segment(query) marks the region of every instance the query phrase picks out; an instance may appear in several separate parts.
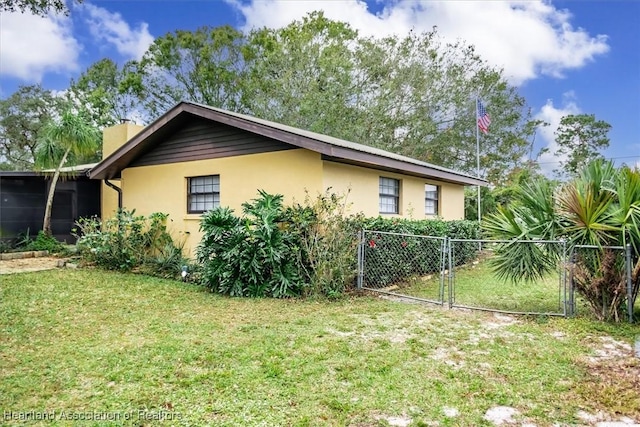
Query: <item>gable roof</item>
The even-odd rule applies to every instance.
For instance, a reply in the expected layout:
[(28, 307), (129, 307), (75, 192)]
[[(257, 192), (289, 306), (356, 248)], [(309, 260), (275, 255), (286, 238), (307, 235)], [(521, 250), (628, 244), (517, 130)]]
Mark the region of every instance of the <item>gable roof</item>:
[(148, 152), (156, 145), (176, 131), (190, 119), (198, 117), (217, 122), (294, 146), (319, 153), (327, 160), (432, 179), (464, 185), (487, 185), (486, 181), (469, 175), (376, 148), (273, 122), (192, 102), (180, 102), (99, 163), (90, 171), (89, 176), (94, 179), (111, 179), (120, 177), (120, 173), (139, 157)]

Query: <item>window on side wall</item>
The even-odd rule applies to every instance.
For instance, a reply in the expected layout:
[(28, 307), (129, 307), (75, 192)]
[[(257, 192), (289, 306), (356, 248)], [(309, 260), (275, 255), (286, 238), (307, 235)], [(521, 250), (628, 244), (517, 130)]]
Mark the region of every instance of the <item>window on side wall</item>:
[(187, 213), (202, 213), (220, 206), (220, 175), (210, 175), (208, 176), (191, 177), (187, 178), (187, 186), (188, 190), (187, 201)]
[(439, 215), (439, 187), (435, 185), (425, 184), (425, 215)]
[(400, 181), (392, 178), (380, 177), (379, 182), (379, 212), (383, 214), (398, 214), (399, 212)]

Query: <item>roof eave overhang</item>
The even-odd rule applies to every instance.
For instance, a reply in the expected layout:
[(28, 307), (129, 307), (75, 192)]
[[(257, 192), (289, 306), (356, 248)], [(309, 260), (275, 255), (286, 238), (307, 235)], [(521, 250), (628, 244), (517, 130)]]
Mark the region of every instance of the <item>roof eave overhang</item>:
[(486, 186), (488, 185), (487, 181), (467, 176), (463, 176), (440, 170), (427, 168), (422, 166), (409, 164), (393, 160), (389, 162), (380, 163), (372, 159), (374, 161), (356, 161), (351, 159), (347, 159), (341, 156), (333, 156), (323, 155), (323, 160), (346, 164), (384, 171), (426, 179), (431, 179), (443, 182), (461, 185)]
[(179, 103), (146, 127), (136, 135), (95, 166), (89, 173), (90, 179), (112, 179), (121, 177), (121, 171), (128, 166), (135, 156), (145, 148), (145, 142), (158, 131), (166, 127), (184, 111), (184, 107), (190, 104)]
[(254, 122), (234, 116), (229, 116), (217, 111), (204, 108), (204, 115), (195, 113), (202, 117), (209, 118), (254, 133), (281, 141), (302, 148), (317, 152), (324, 156), (328, 160), (385, 170), (427, 178), (431, 178), (455, 184), (488, 186), (487, 181), (480, 179), (434, 168), (419, 165), (356, 150), (350, 148), (337, 146), (293, 133), (273, 128), (263, 124)]
[(334, 145), (312, 138), (252, 121), (248, 119), (203, 106), (186, 102), (181, 102), (144, 129), (121, 147), (93, 168), (88, 176), (93, 179), (112, 179), (121, 177), (120, 172), (140, 153), (145, 149), (145, 145), (153, 141), (153, 136), (170, 126), (180, 116), (188, 117), (190, 115), (208, 119), (256, 134), (271, 138), (297, 147), (320, 153), (328, 160), (384, 170), (426, 178), (430, 178), (452, 183), (464, 185), (476, 185), (487, 186), (487, 181), (446, 170), (421, 165), (350, 148)]

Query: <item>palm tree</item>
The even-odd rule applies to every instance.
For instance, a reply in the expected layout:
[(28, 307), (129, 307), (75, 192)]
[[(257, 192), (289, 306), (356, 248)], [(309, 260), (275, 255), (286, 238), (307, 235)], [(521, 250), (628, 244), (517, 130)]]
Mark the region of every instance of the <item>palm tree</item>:
[(41, 168), (56, 168), (51, 181), (47, 199), (43, 223), (43, 232), (51, 236), (51, 213), (56, 186), (62, 169), (68, 161), (76, 161), (96, 154), (99, 149), (101, 136), (99, 130), (93, 127), (80, 115), (68, 110), (63, 113), (58, 121), (51, 121), (44, 127), (35, 150), (36, 165)]
[[(617, 170), (611, 161), (595, 160), (582, 169), (573, 180), (559, 187), (550, 186), (546, 179), (539, 179), (523, 186), (516, 195), (517, 201), (511, 209), (502, 209), (484, 219), (483, 228), (490, 237), (499, 239), (546, 240), (566, 239), (570, 248), (579, 245), (591, 245), (600, 249), (596, 252), (580, 253), (576, 263), (574, 281), (577, 290), (588, 302), (597, 318), (604, 320), (620, 320), (626, 285), (624, 272), (620, 260), (608, 246), (632, 246), (632, 301), (637, 296), (640, 285), (640, 171), (624, 166)], [(537, 279), (554, 269), (561, 255), (557, 250), (557, 245), (522, 245), (512, 244), (498, 251), (493, 266), (499, 275), (512, 281)]]

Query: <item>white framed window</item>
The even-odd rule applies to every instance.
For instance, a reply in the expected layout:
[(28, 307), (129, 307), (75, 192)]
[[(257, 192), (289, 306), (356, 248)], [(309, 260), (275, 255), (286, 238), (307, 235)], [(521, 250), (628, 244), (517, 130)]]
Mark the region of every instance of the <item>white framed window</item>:
[(202, 213), (220, 206), (220, 175), (210, 175), (206, 176), (191, 177), (187, 178), (187, 213)]
[(392, 178), (380, 177), (379, 180), (379, 212), (385, 214), (399, 214), (400, 185), (400, 181)]
[(425, 215), (439, 215), (439, 186), (429, 184), (425, 184)]

